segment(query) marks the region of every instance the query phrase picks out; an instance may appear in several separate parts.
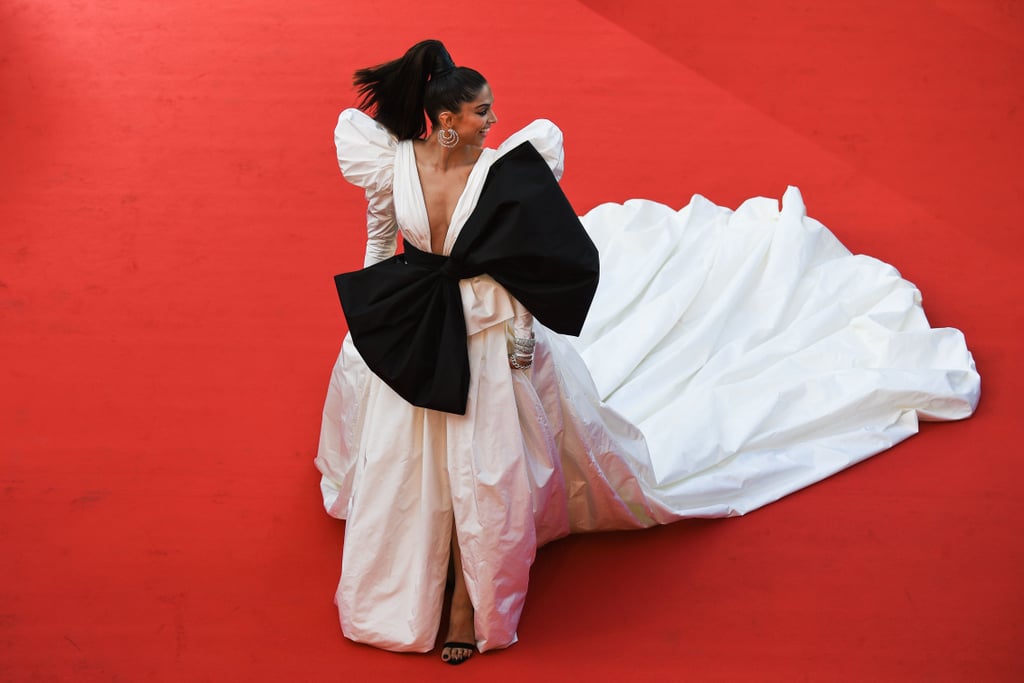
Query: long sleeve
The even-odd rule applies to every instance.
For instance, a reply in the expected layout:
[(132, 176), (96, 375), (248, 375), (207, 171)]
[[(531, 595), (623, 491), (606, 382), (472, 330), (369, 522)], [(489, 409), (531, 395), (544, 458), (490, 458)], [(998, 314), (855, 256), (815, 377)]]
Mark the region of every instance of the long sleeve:
[(364, 268), (389, 258), (395, 254), (397, 245), (397, 223), (394, 216), (394, 208), (393, 195), (389, 192), (372, 192), (367, 188), (366, 195), (368, 204), (367, 215), (367, 238), (364, 262)]
[(347, 109), (341, 113), (335, 131), (335, 141), (339, 166), (346, 180), (364, 189), (367, 202), (367, 237), (364, 266), (369, 266), (393, 256), (396, 250), (398, 226), (395, 219), (392, 188), (397, 141), (384, 127), (358, 109)]

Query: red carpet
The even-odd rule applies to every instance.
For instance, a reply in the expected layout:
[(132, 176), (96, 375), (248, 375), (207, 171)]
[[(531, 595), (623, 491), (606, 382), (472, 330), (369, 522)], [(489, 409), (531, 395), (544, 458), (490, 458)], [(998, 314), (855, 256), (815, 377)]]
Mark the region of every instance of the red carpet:
[[(235, 4), (33, 1), (7, 3), (0, 11), (0, 518), (0, 679), (5, 681), (560, 680), (643, 681), (1024, 681), (1024, 512), (1020, 503), (1021, 385), (1020, 153), (1024, 146), (1024, 6), (1002, 0), (654, 2), (566, 1), (445, 5), (247, 0)], [(332, 603), (344, 526), (322, 513), (312, 461), (328, 374), (345, 329), (330, 276), (362, 263), (362, 196), (338, 174), (331, 135), (337, 112), (354, 101), (347, 82), (353, 69), (396, 56), (424, 36), (444, 39), (458, 62), (479, 68), (494, 85), (501, 138), (537, 116), (556, 120), (567, 136), (566, 190), (581, 214), (601, 202), (644, 196), (681, 207), (696, 191), (726, 206), (799, 184), (811, 211), (852, 249), (890, 261), (922, 289), (931, 322), (964, 329), (985, 383), (978, 415), (963, 423), (925, 425), (921, 434), (891, 451), (742, 519), (687, 522), (646, 532), (573, 537), (540, 551), (517, 645), (452, 671), (430, 656), (387, 654), (343, 640)]]

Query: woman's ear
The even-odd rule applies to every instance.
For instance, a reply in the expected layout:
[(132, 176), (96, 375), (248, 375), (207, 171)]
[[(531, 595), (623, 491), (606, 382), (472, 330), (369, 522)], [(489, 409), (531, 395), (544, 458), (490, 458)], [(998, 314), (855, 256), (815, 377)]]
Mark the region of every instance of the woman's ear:
[(452, 123), (454, 119), (454, 115), (449, 111), (442, 111), (438, 116), (438, 121), (442, 129), (449, 129), (452, 127)]

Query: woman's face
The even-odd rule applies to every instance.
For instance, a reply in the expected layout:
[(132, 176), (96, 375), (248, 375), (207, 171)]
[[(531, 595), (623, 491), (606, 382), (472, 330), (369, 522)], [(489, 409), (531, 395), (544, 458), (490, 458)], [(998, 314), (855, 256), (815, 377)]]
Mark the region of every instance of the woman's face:
[(462, 103), (459, 113), (454, 117), (451, 127), (457, 131), (463, 144), (482, 146), (489, 131), (491, 125), (498, 121), (493, 109), (493, 96), (489, 87), (485, 83), (474, 100)]

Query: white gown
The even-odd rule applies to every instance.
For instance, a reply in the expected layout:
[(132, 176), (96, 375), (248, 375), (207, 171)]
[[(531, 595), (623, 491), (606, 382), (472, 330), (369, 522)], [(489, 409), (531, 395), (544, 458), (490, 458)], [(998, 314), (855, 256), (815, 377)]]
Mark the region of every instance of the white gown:
[[(573, 531), (648, 527), (682, 518), (741, 515), (841, 470), (916, 433), (918, 421), (967, 418), (977, 405), (981, 381), (960, 331), (929, 328), (917, 289), (884, 262), (851, 254), (823, 225), (807, 217), (798, 189), (790, 187), (781, 201), (752, 198), (734, 212), (696, 196), (680, 211), (644, 200), (599, 206), (582, 218), (601, 255), (601, 282), (581, 337), (562, 337), (534, 322), (538, 345), (532, 370), (510, 370), (507, 360), (505, 322), (530, 320), (516, 301), (487, 275), (461, 281), (471, 372), (468, 408), (464, 417), (411, 406), (369, 372), (347, 336), (330, 381), (317, 460), (327, 512), (346, 521), (342, 575), (336, 598), (345, 635), (354, 640), (397, 651), (428, 651), (434, 647), (441, 611), (454, 514), (480, 651), (511, 645), (524, 602), (536, 547)], [(335, 131), (339, 162), (346, 179), (366, 189), (368, 213), (367, 265), (394, 254), (397, 229), (413, 246), (429, 252), (430, 232), (412, 149), (360, 111), (345, 110)], [(480, 157), (457, 207), (443, 249), (447, 255), (478, 200), (488, 168), (501, 154), (528, 139), (561, 177), (562, 133), (549, 121), (536, 121)]]

